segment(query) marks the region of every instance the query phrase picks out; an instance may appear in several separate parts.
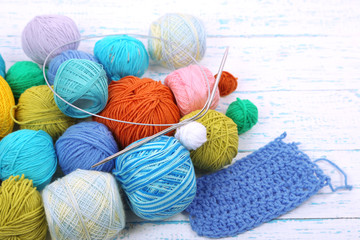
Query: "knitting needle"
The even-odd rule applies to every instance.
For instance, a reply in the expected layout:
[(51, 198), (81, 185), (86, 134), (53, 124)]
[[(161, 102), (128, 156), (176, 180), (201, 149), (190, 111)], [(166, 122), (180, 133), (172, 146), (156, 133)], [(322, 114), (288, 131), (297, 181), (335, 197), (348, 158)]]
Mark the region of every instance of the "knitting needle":
[(204, 116), (209, 109), (214, 98), (223, 70), (228, 54), (229, 48), (228, 46), (225, 51), (220, 65), (215, 83), (212, 91), (210, 96), (210, 100), (207, 103), (207, 105), (205, 111), (194, 119), (191, 119), (191, 121), (183, 121), (176, 125), (171, 126), (149, 137), (143, 139), (131, 145), (130, 145), (124, 149), (108, 157), (93, 165), (92, 168), (103, 164), (125, 153), (146, 143), (150, 141), (155, 138), (172, 131), (179, 127), (180, 127), (188, 123), (196, 120)]

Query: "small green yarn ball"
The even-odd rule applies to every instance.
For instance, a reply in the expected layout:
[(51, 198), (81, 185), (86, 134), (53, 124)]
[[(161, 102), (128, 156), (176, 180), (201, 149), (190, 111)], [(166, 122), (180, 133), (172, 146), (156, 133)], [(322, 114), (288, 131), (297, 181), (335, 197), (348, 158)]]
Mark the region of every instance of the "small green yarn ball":
[(18, 99), (23, 92), (27, 89), (34, 86), (42, 85), (46, 84), (44, 78), (42, 70), (36, 63), (28, 61), (21, 61), (14, 64), (8, 71), (6, 75), (6, 79), (14, 95), (15, 99)]
[(226, 116), (230, 118), (235, 122), (237, 126), (238, 134), (241, 134), (249, 130), (257, 123), (258, 119), (258, 110), (256, 106), (250, 101), (246, 99), (244, 100), (237, 98), (236, 101), (232, 102), (229, 106), (226, 112)]

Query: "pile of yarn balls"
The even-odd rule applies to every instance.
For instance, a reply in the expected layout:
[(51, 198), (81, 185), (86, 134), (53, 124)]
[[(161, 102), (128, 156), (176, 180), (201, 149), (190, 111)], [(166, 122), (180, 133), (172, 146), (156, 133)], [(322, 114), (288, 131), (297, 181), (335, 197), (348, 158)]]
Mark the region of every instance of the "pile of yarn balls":
[[(231, 104), (225, 114), (216, 111), (221, 96), (225, 96), (237, 89), (237, 78), (227, 72), (222, 76), (209, 111), (194, 123), (188, 119), (199, 115), (214, 87), (216, 77), (209, 69), (194, 62), (202, 60), (206, 49), (206, 32), (203, 23), (196, 17), (184, 14), (166, 14), (151, 24), (147, 49), (141, 40), (125, 35), (106, 37), (96, 42), (93, 54), (78, 50), (80, 32), (74, 21), (68, 17), (59, 15), (44, 15), (33, 18), (24, 28), (21, 39), (23, 51), (33, 61), (21, 61), (14, 64), (6, 71), (5, 60), (0, 56), (0, 227), (0, 239), (45, 239), (48, 228), (53, 239), (114, 239), (125, 226), (125, 213), (122, 198), (126, 200), (132, 211), (141, 218), (151, 220), (160, 220), (168, 218), (186, 209), (196, 195), (196, 170), (211, 172), (218, 170), (231, 163), (238, 150), (238, 135), (250, 130), (257, 122), (258, 111), (255, 105), (248, 100), (238, 99)], [(94, 164), (126, 147), (163, 130), (171, 124), (182, 122), (186, 123), (176, 130), (154, 139), (96, 168), (91, 168)], [(142, 77), (148, 68), (150, 60), (172, 70), (163, 81)], [(140, 123), (136, 124), (120, 122), (111, 119)], [(46, 67), (45, 78), (41, 67)]]

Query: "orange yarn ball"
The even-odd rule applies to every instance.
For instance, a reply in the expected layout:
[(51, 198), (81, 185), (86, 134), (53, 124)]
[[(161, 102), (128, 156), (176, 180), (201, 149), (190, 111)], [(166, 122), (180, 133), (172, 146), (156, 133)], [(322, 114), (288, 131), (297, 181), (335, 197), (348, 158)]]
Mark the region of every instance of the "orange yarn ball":
[[(235, 77), (230, 73), (226, 71), (223, 71), (218, 85), (221, 97), (229, 95), (231, 93), (236, 90), (237, 86), (237, 79), (239, 79)], [(217, 75), (216, 73), (215, 78), (216, 80)]]
[[(170, 89), (161, 83), (148, 78), (141, 79), (133, 76), (128, 76), (117, 81), (113, 81), (109, 86), (109, 96), (107, 104), (105, 108), (99, 115), (115, 119), (132, 122), (142, 123), (161, 124), (178, 123), (180, 119), (180, 112), (175, 102), (175, 99)], [(168, 127), (135, 125), (133, 124), (121, 123), (104, 119), (98, 117), (94, 117), (95, 121), (105, 124), (110, 130), (114, 134), (115, 138), (121, 147), (125, 147), (135, 141), (145, 137), (150, 136)]]

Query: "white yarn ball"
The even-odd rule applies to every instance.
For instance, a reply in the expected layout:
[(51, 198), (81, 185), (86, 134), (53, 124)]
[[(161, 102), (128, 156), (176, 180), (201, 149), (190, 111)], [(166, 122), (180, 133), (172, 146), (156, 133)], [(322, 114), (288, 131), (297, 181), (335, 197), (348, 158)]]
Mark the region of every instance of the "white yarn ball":
[(195, 150), (204, 144), (207, 140), (207, 136), (206, 127), (200, 123), (195, 121), (193, 121), (177, 129), (175, 134), (175, 138), (179, 140), (185, 148), (189, 150), (189, 151), (194, 150)]
[(62, 240), (63, 239), (94, 239), (92, 240), (114, 239), (125, 226), (125, 216), (122, 202), (115, 178), (109, 173), (79, 169), (52, 183), (43, 190), (42, 195), (47, 220), (52, 239)]

